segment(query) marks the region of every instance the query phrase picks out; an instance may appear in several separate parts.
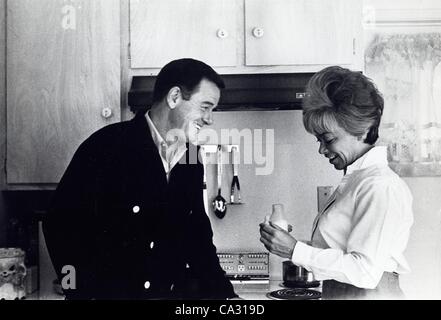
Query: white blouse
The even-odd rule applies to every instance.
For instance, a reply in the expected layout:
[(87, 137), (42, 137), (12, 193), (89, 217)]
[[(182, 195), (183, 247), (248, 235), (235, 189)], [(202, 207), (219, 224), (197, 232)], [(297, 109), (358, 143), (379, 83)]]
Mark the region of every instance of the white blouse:
[(298, 241), (293, 252), (292, 259), (293, 263), (312, 271), (317, 280), (325, 280), (332, 279), (359, 287), (372, 289), (377, 286), (384, 272), (395, 272), (401, 274), (410, 272), (410, 268), (403, 255), (409, 238), (410, 228), (413, 223), (412, 196), (408, 187), (388, 166), (386, 147), (374, 147), (348, 167), (346, 174), (322, 211), (316, 218), (313, 227), (312, 246)]

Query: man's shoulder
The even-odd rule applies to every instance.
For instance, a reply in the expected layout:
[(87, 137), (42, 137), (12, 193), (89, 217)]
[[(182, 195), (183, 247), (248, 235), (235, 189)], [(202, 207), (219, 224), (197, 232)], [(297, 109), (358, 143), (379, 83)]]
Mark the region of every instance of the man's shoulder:
[(127, 141), (126, 137), (134, 134), (135, 124), (134, 119), (107, 125), (99, 129), (94, 132), (86, 139), (84, 141), (85, 144), (90, 145), (90, 144), (94, 145), (98, 143), (108, 146), (117, 144), (118, 140)]
[(129, 139), (123, 138), (129, 135), (131, 125), (131, 121), (124, 121), (107, 125), (99, 129), (94, 132), (82, 142), (77, 151), (77, 152), (82, 154), (85, 152), (91, 154), (97, 154), (103, 151), (109, 152), (111, 149), (118, 148), (125, 143), (119, 143)]
[(111, 135), (119, 135), (123, 134), (128, 131), (132, 126), (133, 128), (133, 122), (134, 121), (130, 120), (129, 121), (125, 121), (113, 123), (105, 126), (95, 131), (89, 138), (90, 139), (97, 139)]

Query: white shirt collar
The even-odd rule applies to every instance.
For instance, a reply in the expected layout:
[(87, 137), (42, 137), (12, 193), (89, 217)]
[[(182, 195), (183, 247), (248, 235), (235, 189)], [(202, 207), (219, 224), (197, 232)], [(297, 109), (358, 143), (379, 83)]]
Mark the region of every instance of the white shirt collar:
[(367, 152), (361, 157), (348, 166), (346, 172), (347, 175), (355, 171), (360, 170), (374, 165), (383, 166), (388, 166), (387, 153), (387, 146), (376, 146), (371, 149)]
[(186, 144), (178, 142), (169, 146), (160, 134), (150, 117), (148, 111), (145, 116), (150, 130), (153, 141), (157, 148), (164, 166), (165, 171), (167, 175), (167, 180), (172, 169), (179, 161), (183, 157), (187, 150)]
[(151, 135), (155, 145), (160, 149), (160, 147), (165, 145), (166, 143), (165, 141), (162, 137), (154, 124), (151, 119), (149, 115), (149, 112), (151, 111), (148, 111), (145, 116), (151, 133)]

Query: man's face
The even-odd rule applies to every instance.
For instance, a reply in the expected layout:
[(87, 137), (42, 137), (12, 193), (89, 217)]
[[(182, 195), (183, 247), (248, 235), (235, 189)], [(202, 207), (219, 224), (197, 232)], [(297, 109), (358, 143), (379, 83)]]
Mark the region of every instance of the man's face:
[(180, 99), (182, 100), (175, 108), (172, 119), (173, 124), (173, 128), (184, 131), (187, 141), (193, 144), (197, 144), (197, 136), (202, 127), (206, 125), (211, 125), (213, 122), (213, 110), (218, 104), (220, 97), (220, 89), (212, 82), (202, 78), (199, 87), (191, 96), (189, 100)]

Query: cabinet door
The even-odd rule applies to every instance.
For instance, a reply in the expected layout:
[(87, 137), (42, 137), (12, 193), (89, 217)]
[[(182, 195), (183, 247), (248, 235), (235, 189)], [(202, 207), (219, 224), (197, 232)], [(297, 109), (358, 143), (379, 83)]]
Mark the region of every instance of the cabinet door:
[[(8, 0), (7, 5), (7, 183), (57, 183), (62, 175), (79, 144), (93, 132), (103, 126), (120, 120), (120, 4), (118, 0)], [(107, 115), (104, 111), (113, 111), (113, 117)]]
[(236, 66), (236, 28), (237, 2), (232, 0), (130, 0), (130, 36), (131, 68), (160, 68), (172, 60), (179, 58), (187, 57), (201, 60), (212, 66)]
[(245, 0), (246, 22), (246, 65), (328, 65), (332, 64), (349, 65), (353, 63), (354, 55), (354, 40), (358, 31), (361, 27), (361, 0), (356, 0)]

